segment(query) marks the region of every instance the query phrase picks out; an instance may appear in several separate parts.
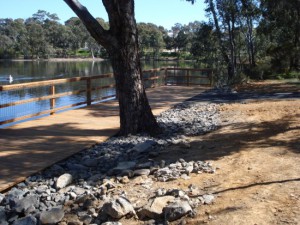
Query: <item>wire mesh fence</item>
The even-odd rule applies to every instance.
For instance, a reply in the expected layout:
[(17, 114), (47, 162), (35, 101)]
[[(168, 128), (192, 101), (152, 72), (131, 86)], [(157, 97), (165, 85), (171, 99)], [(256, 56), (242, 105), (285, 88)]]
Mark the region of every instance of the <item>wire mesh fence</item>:
[[(51, 115), (57, 112), (85, 106), (89, 105), (93, 103), (97, 103), (115, 98), (116, 94), (115, 85), (113, 74), (104, 74), (102, 75), (87, 77), (77, 77), (60, 79), (34, 82), (0, 86), (0, 126), (6, 124), (28, 119), (34, 117), (42, 115)], [(212, 70), (181, 68), (157, 68), (143, 71), (143, 80), (145, 88), (151, 88), (164, 85), (211, 85), (213, 73)]]

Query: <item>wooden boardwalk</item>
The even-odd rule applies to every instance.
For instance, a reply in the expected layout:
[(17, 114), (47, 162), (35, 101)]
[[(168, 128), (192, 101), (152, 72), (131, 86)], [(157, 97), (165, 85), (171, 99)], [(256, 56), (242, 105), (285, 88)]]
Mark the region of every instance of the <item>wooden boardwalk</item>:
[[(112, 101), (104, 103), (97, 104), (87, 107), (69, 111), (22, 123), (6, 128), (0, 130), (0, 191), (3, 191), (22, 181), (27, 177), (75, 153), (90, 147), (96, 143), (102, 142), (118, 132), (119, 126), (118, 105), (116, 101)], [(154, 114), (157, 115), (176, 104), (194, 96), (209, 88), (197, 86), (190, 87), (174, 86), (164, 86), (146, 90)]]

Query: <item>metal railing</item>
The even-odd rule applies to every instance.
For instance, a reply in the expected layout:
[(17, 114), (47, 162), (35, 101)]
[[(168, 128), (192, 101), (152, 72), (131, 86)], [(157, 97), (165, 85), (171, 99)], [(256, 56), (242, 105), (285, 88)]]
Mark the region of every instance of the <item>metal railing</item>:
[[(5, 119), (1, 119), (1, 113), (0, 116), (0, 125), (6, 124), (23, 120), (42, 115), (52, 115), (59, 111), (70, 109), (82, 106), (90, 105), (94, 102), (104, 101), (110, 99), (115, 98), (115, 85), (112, 73), (86, 77), (75, 77), (71, 78), (50, 80), (17, 84), (7, 85), (0, 86), (0, 111), (6, 109), (15, 107), (15, 109), (11, 109), (11, 111), (22, 111), (24, 105), (29, 104), (29, 108), (34, 106), (30, 106), (30, 104), (35, 104), (38, 102), (43, 102), (44, 108), (42, 108), (36, 112), (30, 112), (20, 116), (18, 115), (13, 118)], [(143, 80), (146, 88), (167, 85), (212, 85), (213, 79), (213, 70), (209, 69), (174, 68), (156, 68), (158, 69), (144, 70), (143, 73)], [(57, 103), (58, 99), (71, 96), (75, 96), (81, 101), (74, 103), (62, 105)], [(7, 96), (16, 95), (16, 91), (18, 95), (17, 101), (13, 97), (11, 101)], [(68, 85), (72, 87), (67, 88), (62, 88), (62, 85)], [(27, 93), (34, 89), (33, 94), (29, 94)], [(10, 114), (8, 110), (7, 114)], [(65, 102), (70, 103), (70, 101)]]

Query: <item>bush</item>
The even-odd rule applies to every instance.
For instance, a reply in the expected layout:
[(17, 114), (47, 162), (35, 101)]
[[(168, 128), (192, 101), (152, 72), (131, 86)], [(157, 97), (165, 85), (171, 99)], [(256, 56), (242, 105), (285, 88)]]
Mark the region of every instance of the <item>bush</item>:
[(285, 79), (300, 79), (300, 72), (295, 71), (291, 71), (291, 72), (282, 73), (278, 74), (275, 74), (274, 77), (276, 79), (282, 80)]

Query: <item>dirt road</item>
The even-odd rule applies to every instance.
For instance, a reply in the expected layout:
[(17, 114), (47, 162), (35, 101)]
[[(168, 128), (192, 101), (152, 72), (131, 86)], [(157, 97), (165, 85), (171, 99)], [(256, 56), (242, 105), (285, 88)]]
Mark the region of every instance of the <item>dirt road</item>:
[[(170, 146), (155, 160), (168, 159), (178, 160), (183, 157), (186, 161), (193, 160), (205, 160), (209, 161), (218, 168), (216, 174), (206, 174), (192, 175), (190, 180), (179, 180), (163, 183), (156, 183), (157, 187), (188, 189), (189, 184), (195, 185), (206, 193), (213, 193), (216, 197), (214, 204), (200, 206), (197, 210), (197, 216), (193, 218), (186, 218), (184, 224), (241, 225), (263, 225), (300, 224), (300, 98), (274, 100), (270, 99), (248, 100), (237, 103), (227, 103), (221, 105), (222, 126), (215, 131), (203, 136), (189, 137), (190, 146), (187, 152), (182, 150), (181, 146)], [(260, 82), (237, 88), (238, 92), (269, 94), (276, 93), (299, 93), (300, 86), (273, 82)], [(178, 220), (170, 224), (178, 224)]]

